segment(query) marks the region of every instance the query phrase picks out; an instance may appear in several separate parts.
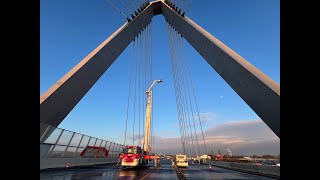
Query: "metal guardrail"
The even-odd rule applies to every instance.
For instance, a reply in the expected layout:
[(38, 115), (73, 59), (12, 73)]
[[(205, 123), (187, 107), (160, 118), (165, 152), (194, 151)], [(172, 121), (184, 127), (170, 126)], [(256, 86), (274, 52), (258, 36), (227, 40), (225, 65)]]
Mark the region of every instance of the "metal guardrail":
[(172, 167), (175, 169), (177, 176), (179, 180), (186, 180), (186, 178), (179, 168), (175, 165)]
[(51, 126), (46, 124), (40, 123), (40, 132), (44, 132), (40, 138), (40, 158), (79, 158), (82, 151), (88, 146), (93, 146), (100, 147), (104, 148), (109, 151), (108, 158), (114, 158), (118, 157), (118, 154), (123, 150), (124, 145), (105, 140), (89, 136), (71, 131), (64, 129)]

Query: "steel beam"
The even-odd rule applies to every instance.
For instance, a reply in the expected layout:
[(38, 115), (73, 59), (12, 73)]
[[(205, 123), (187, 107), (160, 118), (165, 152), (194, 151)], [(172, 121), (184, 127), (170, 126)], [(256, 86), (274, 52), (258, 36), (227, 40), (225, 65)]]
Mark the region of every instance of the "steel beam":
[[(138, 34), (151, 20), (154, 15), (159, 13), (154, 9), (160, 9), (160, 5), (159, 1), (154, 3), (151, 3), (137, 16), (130, 22), (126, 23), (115, 32), (95, 49), (77, 65), (72, 69), (40, 97), (40, 123), (43, 123), (57, 127), (69, 113), (77, 104), (103, 74)], [(40, 138), (42, 134), (40, 131)]]
[(254, 66), (216, 38), (187, 17), (183, 17), (176, 12), (165, 3), (161, 3), (162, 14), (166, 19), (193, 47), (208, 63), (236, 92), (249, 106), (269, 127), (280, 139), (280, 86), (274, 81)]

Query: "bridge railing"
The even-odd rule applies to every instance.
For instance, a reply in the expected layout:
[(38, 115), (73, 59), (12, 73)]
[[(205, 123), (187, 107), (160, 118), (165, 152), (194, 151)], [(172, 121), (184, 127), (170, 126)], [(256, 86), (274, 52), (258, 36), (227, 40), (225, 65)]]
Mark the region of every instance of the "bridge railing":
[(46, 124), (40, 123), (40, 129), (44, 129), (44, 132), (40, 138), (40, 158), (80, 158), (81, 152), (88, 146), (102, 147), (109, 151), (107, 158), (115, 159), (122, 150), (124, 145), (105, 140), (89, 136), (75, 132), (60, 128), (57, 128)]

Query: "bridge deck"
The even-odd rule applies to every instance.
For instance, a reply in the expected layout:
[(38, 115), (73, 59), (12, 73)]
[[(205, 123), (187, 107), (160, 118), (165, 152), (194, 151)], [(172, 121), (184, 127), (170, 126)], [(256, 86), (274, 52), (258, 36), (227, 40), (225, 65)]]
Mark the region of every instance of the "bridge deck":
[[(93, 166), (80, 167), (76, 167), (69, 169), (60, 169), (46, 170), (40, 171), (40, 179), (46, 180), (47, 179), (112, 179), (174, 179), (178, 179), (175, 170), (171, 166), (171, 160), (161, 160), (161, 167), (155, 168), (151, 162), (148, 166), (138, 169), (123, 169), (120, 167), (118, 167), (114, 164), (99, 165)], [(189, 167), (185, 169), (181, 168), (180, 169), (183, 173), (187, 179), (258, 179), (265, 180), (270, 178), (236, 171), (215, 167), (211, 171), (208, 166), (209, 165), (189, 164)]]

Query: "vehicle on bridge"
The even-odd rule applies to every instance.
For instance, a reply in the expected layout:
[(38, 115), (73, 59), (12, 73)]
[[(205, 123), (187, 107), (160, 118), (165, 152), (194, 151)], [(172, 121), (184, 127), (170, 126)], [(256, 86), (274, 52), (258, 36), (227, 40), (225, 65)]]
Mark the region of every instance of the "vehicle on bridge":
[(148, 159), (144, 159), (145, 152), (144, 152), (140, 146), (126, 146), (123, 150), (123, 154), (121, 164), (123, 168), (130, 167), (134, 167), (148, 164)]
[(150, 129), (151, 125), (151, 116), (152, 110), (151, 112), (152, 106), (152, 91), (151, 91), (153, 87), (156, 83), (160, 83), (163, 81), (161, 80), (155, 80), (146, 92), (147, 98), (146, 110), (145, 123), (145, 128), (143, 142), (143, 147), (139, 146), (126, 146), (123, 150), (123, 158), (121, 164), (123, 168), (130, 167), (139, 167), (139, 166), (148, 164), (149, 162), (150, 161), (156, 158), (160, 158), (157, 156), (155, 156), (155, 154), (151, 152), (152, 148), (151, 147), (151, 133)]
[(176, 163), (177, 167), (186, 167), (187, 169), (188, 165), (188, 160), (186, 155), (181, 154), (177, 154), (176, 157)]

